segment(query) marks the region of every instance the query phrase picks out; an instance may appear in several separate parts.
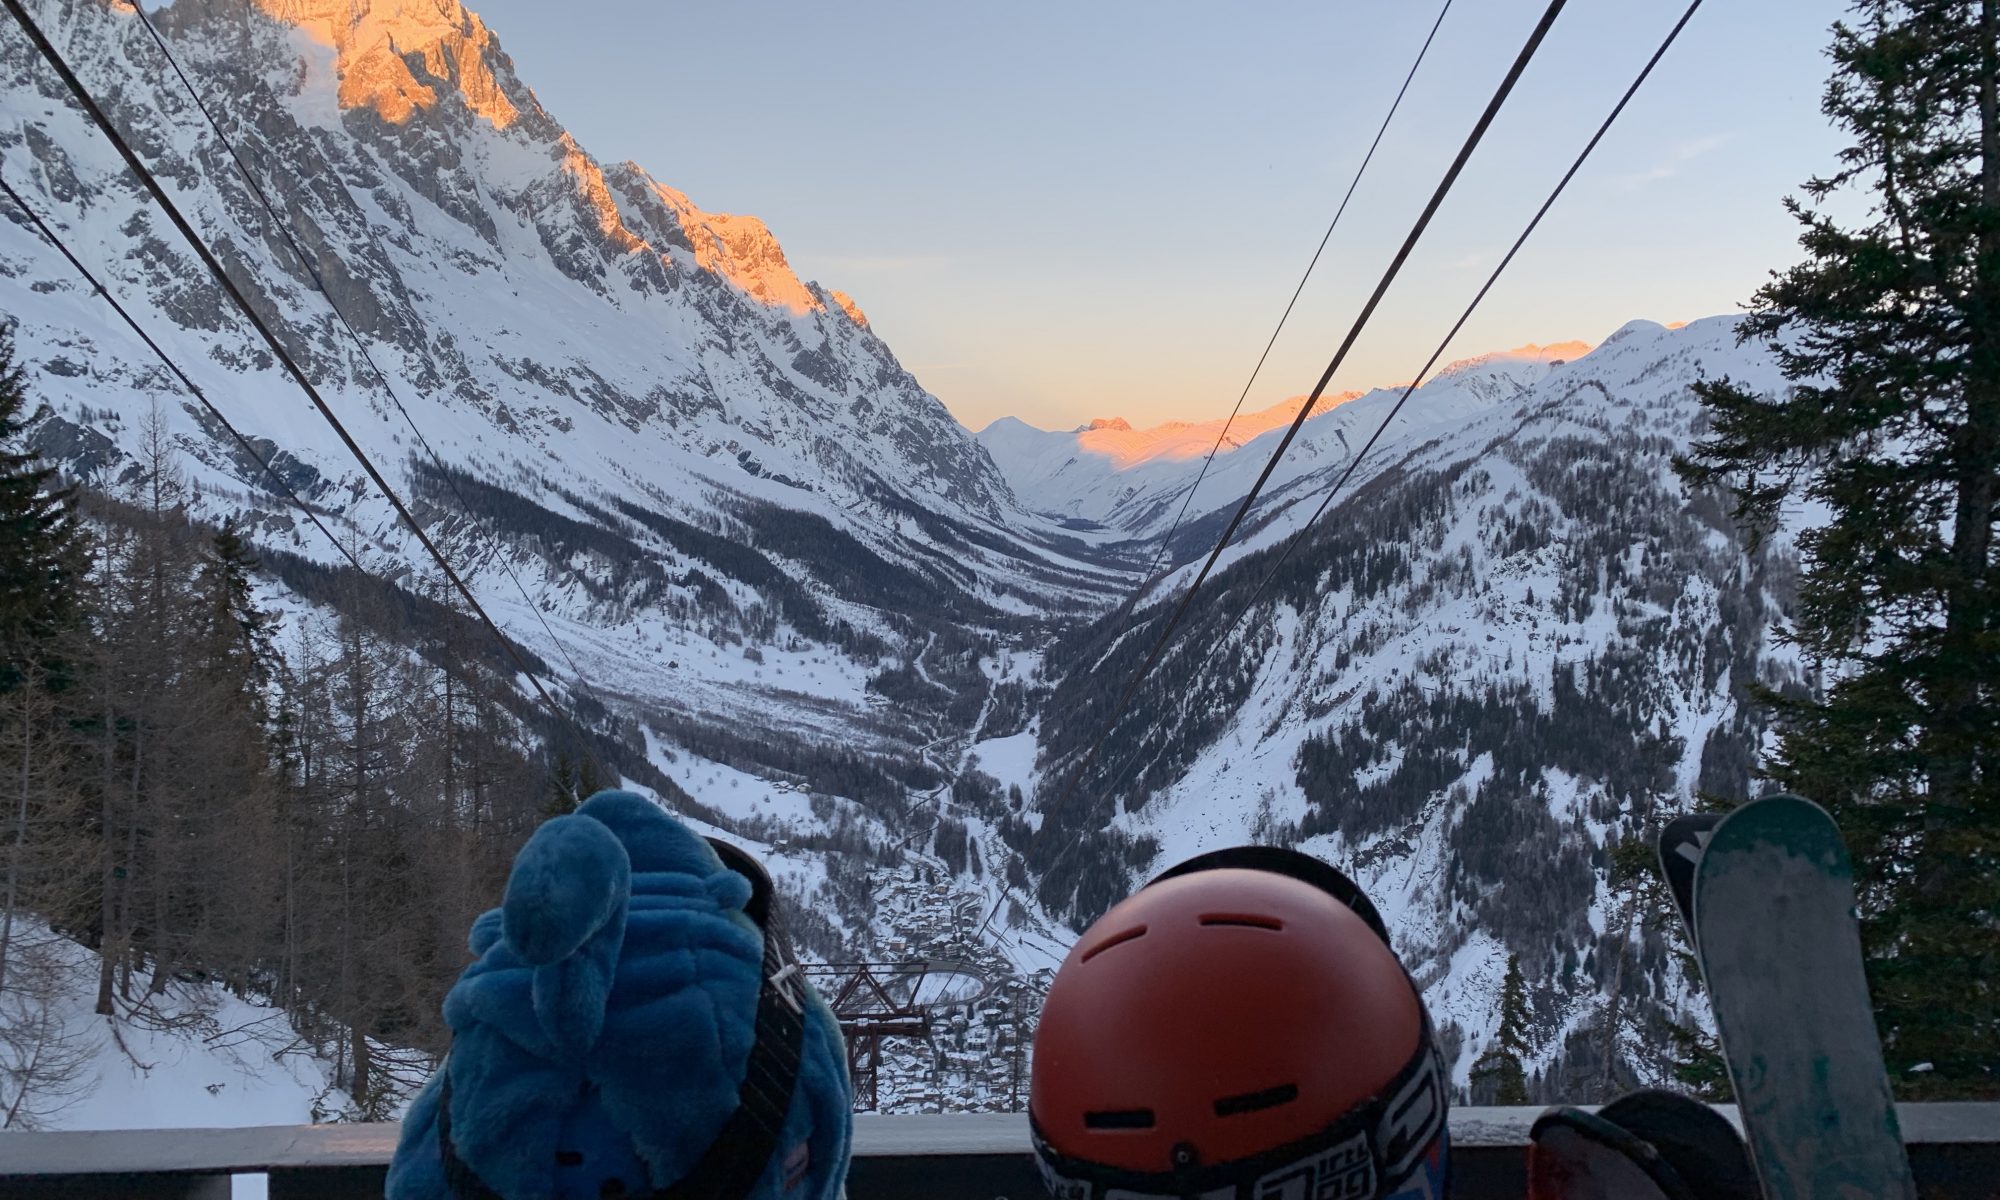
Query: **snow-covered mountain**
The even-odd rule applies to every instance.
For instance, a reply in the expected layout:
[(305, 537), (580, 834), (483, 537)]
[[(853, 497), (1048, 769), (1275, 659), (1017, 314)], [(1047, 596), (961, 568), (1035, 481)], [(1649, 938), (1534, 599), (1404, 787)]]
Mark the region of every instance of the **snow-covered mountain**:
[[(869, 680), (927, 649), (950, 660), (916, 668), (981, 685), (964, 640), (1032, 621), (1052, 605), (1095, 607), (1124, 579), (1085, 544), (1019, 509), (987, 454), (897, 362), (850, 297), (798, 279), (761, 221), (707, 212), (633, 163), (599, 164), (539, 105), (480, 18), (450, 0), (182, 0), (154, 17), (366, 344), (362, 357), (129, 7), (98, 0), (46, 0), (34, 12), (370, 453), (410, 495), (503, 624), (538, 655), (654, 724), (707, 728), (790, 726), (898, 757), (941, 734), (914, 705), (886, 720)], [(8, 95), (0, 135), (8, 176), (310, 502), (332, 511), (391, 575), (422, 569), (421, 554), (349, 457), (24, 39), (0, 44)], [(91, 482), (112, 487), (129, 468), (131, 431), (158, 405), (211, 515), (247, 510), (259, 542), (330, 563), (337, 555), (292, 514), (256, 465), (199, 409), (18, 213), (0, 227), (0, 298), (49, 413), (38, 439)], [(761, 669), (741, 655), (745, 640), (767, 654)]]
[[(623, 773), (767, 853), (814, 950), (937, 955), (1025, 978), (1058, 962), (1077, 921), (1183, 854), (1251, 837), (1299, 843), (1347, 865), (1378, 894), (1467, 1067), (1491, 1027), (1508, 951), (1530, 972), (1542, 1067), (1591, 1070), (1603, 994), (1629, 995), (1648, 1020), (1688, 999), (1656, 933), (1629, 930), (1607, 875), (1607, 844), (1650, 813), (1687, 805), (1695, 788), (1742, 791), (1761, 730), (1742, 708), (1741, 685), (1797, 678), (1767, 634), (1789, 595), (1783, 543), (1751, 555), (1707, 498), (1685, 499), (1666, 468), (1698, 419), (1687, 384), (1702, 371), (1776, 384), (1765, 356), (1736, 346), (1730, 321), (1627, 326), (1598, 346), (1529, 347), (1459, 363), (1420, 389), (1334, 509), (1232, 631), (1265, 569), (1397, 394), (1341, 395), (1308, 422), (1218, 576), (1084, 786), (1066, 793), (1069, 770), (1151, 636), (1129, 634), (1126, 600), (1194, 481), (1220, 420), (1138, 431), (1119, 421), (1057, 434), (1002, 420), (973, 438), (898, 363), (851, 297), (799, 278), (756, 218), (709, 213), (635, 164), (600, 164), (542, 108), (482, 21), (453, 0), (178, 0), (154, 17), (367, 345), (359, 352), (129, 8), (117, 0), (32, 0), (39, 19), (502, 624), (628, 745)], [(420, 549), (23, 39), (0, 39), (0, 168), (301, 492), (386, 576), (410, 585), (428, 574)], [(0, 223), (0, 299), (44, 410), (37, 443), (97, 488), (121, 487), (149, 413), (162, 413), (208, 517), (244, 515), (259, 546), (330, 564), (340, 560), (17, 212)], [(1239, 417), (1138, 611), (1156, 622), (1255, 476), (1295, 405)], [(960, 1042), (892, 1062), (884, 1098), (989, 1107), (1012, 1067)], [(1616, 1030), (1629, 1058), (1657, 1054), (1656, 1028)]]
[[(774, 871), (800, 902), (802, 937), (821, 954), (868, 951), (930, 919), (878, 899), (893, 881), (930, 875), (986, 904), (985, 883), (956, 885), (930, 843), (939, 820), (916, 802), (947, 784), (981, 730), (1019, 731), (1026, 647), (1046, 621), (1107, 607), (1132, 579), (1117, 556), (1020, 508), (986, 452), (898, 363), (851, 297), (799, 278), (757, 218), (709, 213), (635, 164), (599, 163), (540, 105), (482, 20), (452, 0), (178, 0), (153, 19), (366, 346), (358, 349), (131, 8), (117, 0), (35, 0), (32, 12), (370, 455), (398, 487), (490, 612), (613, 747), (613, 769), (714, 828), (777, 853)], [(421, 549), (24, 37), (0, 38), (0, 171), (377, 575), (414, 588), (436, 578)], [(197, 518), (241, 517), (258, 548), (332, 566), (344, 561), (19, 213), (6, 206), (0, 226), (0, 303), (42, 409), (34, 440), (91, 486), (115, 492), (136, 476), (141, 432), (157, 412), (192, 487)], [(281, 594), (296, 615), (314, 602)]]
[[(1175, 421), (1137, 430), (1124, 418), (1102, 418), (1071, 431), (1043, 431), (1016, 418), (999, 418), (976, 435), (1020, 497), (1030, 497), (1038, 511), (1067, 520), (1071, 528), (1113, 527), (1135, 536), (1165, 536), (1190, 489), (1196, 492), (1189, 516), (1224, 506), (1231, 494), (1242, 496), (1305, 401), (1303, 395), (1255, 412), (1197, 422)], [(1484, 403), (1537, 379), (1549, 368), (1590, 351), (1589, 343), (1574, 341), (1544, 346), (1532, 344), (1456, 362), (1437, 373), (1436, 381), (1453, 380), (1463, 402)], [(1356, 400), (1401, 392), (1394, 388), (1333, 393), (1322, 398), (1273, 478), (1273, 487), (1313, 474), (1324, 455), (1344, 455), (1358, 423), (1363, 441), (1373, 425), (1343, 411)], [(1417, 419), (1450, 421), (1463, 414), (1463, 403), (1427, 390), (1427, 405)], [(1212, 449), (1217, 457), (1197, 490), (1195, 484)]]
[[(1719, 317), (1676, 329), (1633, 321), (1589, 353), (1557, 365), (1496, 361), (1465, 366), (1420, 389), (1344, 493), (1281, 566), (1281, 552), (1346, 461), (1328, 450), (1373, 428), (1394, 395), (1373, 392), (1310, 424), (1322, 455), (1298, 463), (1229, 553), (1086, 777), (1068, 787), (1087, 743), (1195, 569), (1188, 555), (1140, 604), (1076, 631), (1054, 650), (1047, 713), (1094, 715), (1042, 723), (1040, 817), (1006, 831), (1040, 873), (1040, 896), (1052, 911), (1089, 917), (1136, 878), (1204, 849), (1259, 839), (1302, 846), (1350, 869), (1384, 910), (1437, 1015), (1462, 1039), (1459, 1082), (1495, 1026), (1497, 993), (1510, 953), (1519, 955), (1534, 997), (1538, 1068), (1553, 1072), (1558, 1095), (1594, 1094), (1606, 1085), (1606, 994), (1617, 994), (1616, 1041), (1625, 1058), (1658, 1063), (1662, 1018), (1692, 1021), (1688, 983), (1664, 950), (1668, 929), (1634, 923), (1642, 907), (1612, 887), (1609, 853), (1617, 841), (1694, 804), (1698, 792), (1743, 796), (1764, 729), (1744, 703), (1746, 683), (1803, 687), (1802, 668), (1771, 635), (1791, 597), (1792, 560), (1782, 540), (1751, 553), (1713, 496), (1686, 497), (1669, 464), (1697, 430), (1700, 411), (1688, 385), (1706, 374), (1773, 388), (1783, 383), (1766, 354), (1736, 345), (1734, 320)], [(1234, 505), (1241, 488), (1223, 483), (1207, 503)]]
[[(681, 472), (708, 473), (738, 491), (745, 477), (814, 490), (850, 502), (884, 485), (965, 514), (997, 514), (1005, 492), (991, 468), (874, 336), (853, 300), (797, 279), (771, 234), (756, 218), (707, 213), (633, 163), (599, 164), (543, 110), (478, 17), (456, 4), (192, 0), (163, 9), (156, 20), (237, 137), (349, 314), (406, 391), (438, 397), (419, 423), (456, 462), (492, 424), (543, 454), (557, 441), (573, 473), (675, 493)], [(42, 9), (88, 78), (119, 99), (113, 116), (200, 214), (244, 282), (282, 322), (316, 369), (377, 406), (383, 401), (293, 260), (131, 14), (84, 0)], [(65, 179), (98, 221), (164, 228), (118, 179), (101, 138), (55, 104), (54, 79), (10, 44), (10, 64), (43, 98), (22, 108), (16, 134), (39, 128), (55, 145), (33, 157), (45, 183)], [(117, 272), (129, 286), (174, 277), (178, 299), (211, 310), (209, 356), (243, 358), (240, 327), (169, 232), (158, 232), (151, 254)]]

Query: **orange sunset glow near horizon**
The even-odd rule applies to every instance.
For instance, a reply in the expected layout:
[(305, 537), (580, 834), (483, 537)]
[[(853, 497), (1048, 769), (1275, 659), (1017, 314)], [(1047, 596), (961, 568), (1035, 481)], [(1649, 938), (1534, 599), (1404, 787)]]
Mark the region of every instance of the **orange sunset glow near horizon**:
[[(1125, 417), (1098, 417), (1077, 428), (1077, 449), (1108, 459), (1116, 470), (1124, 470), (1141, 463), (1159, 460), (1177, 461), (1208, 454), (1220, 435), (1224, 451), (1240, 447), (1265, 432), (1289, 424), (1308, 398), (1301, 394), (1255, 412), (1240, 412), (1231, 419), (1226, 413), (1205, 421), (1166, 420), (1142, 429)], [(1573, 340), (1545, 345), (1531, 343), (1450, 363), (1430, 376), (1434, 378), (1475, 362), (1505, 360), (1559, 363), (1581, 357), (1594, 349), (1594, 343)], [(1323, 415), (1374, 390), (1397, 390), (1408, 386), (1408, 379), (1321, 396), (1309, 420)], [(1683, 328), (1687, 322), (1672, 322), (1667, 329)]]

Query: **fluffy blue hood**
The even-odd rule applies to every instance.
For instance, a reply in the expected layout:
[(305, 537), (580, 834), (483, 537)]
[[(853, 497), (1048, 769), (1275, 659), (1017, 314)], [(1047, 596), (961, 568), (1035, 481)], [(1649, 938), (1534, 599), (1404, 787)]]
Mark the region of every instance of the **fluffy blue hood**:
[[(749, 880), (724, 866), (712, 847), (649, 801), (630, 792), (606, 791), (540, 827), (516, 858), (502, 906), (477, 918), (469, 935), (473, 961), (447, 996), (442, 1011), (455, 1036), (448, 1060), (410, 1106), (388, 1180), (388, 1200), (451, 1200), (439, 1133), (440, 1102), (449, 1097), (449, 1141), (458, 1161), (503, 1200), (595, 1200), (606, 1195), (642, 1196), (686, 1177), (733, 1113), (751, 1050), (763, 962), (763, 933), (743, 910), (753, 891)], [(851, 1102), (842, 1041), (829, 1009), (806, 987), (802, 1063), (777, 1150), (750, 1196), (756, 1200), (835, 1200), (848, 1168)]]

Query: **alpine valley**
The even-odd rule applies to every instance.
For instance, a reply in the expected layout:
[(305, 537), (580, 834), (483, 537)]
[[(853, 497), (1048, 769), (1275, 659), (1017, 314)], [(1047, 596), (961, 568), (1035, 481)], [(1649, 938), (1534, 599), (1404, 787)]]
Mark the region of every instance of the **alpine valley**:
[[(1669, 1071), (1679, 1026), (1709, 1024), (1652, 893), (1621, 870), (1620, 847), (1704, 794), (1745, 795), (1764, 734), (1745, 689), (1811, 683), (1781, 638), (1795, 563), (1783, 537), (1752, 549), (1713, 496), (1685, 494), (1669, 466), (1698, 430), (1690, 384), (1706, 374), (1778, 388), (1776, 367), (1721, 317), (1674, 328), (1632, 321), (1596, 344), (1529, 347), (1460, 362), (1423, 385), (1294, 552), (1284, 552), (1398, 393), (1344, 394), (1314, 415), (1088, 771), (1075, 779), (1098, 728), (1296, 410), (1296, 402), (1243, 419), (1175, 525), (1221, 424), (1044, 432), (1008, 419), (972, 435), (900, 364), (850, 296), (798, 278), (759, 219), (707, 212), (635, 163), (599, 163), (541, 106), (482, 20), (452, 0), (176, 0), (153, 19), (309, 258), (302, 263), (124, 0), (30, 0), (29, 8), (537, 673), (586, 726), (584, 752), (695, 823), (762, 854), (793, 903), (803, 947), (816, 959), (949, 959), (985, 981), (976, 1001), (939, 1011), (930, 1040), (888, 1043), (880, 1100), (891, 1111), (1010, 1107), (1040, 990), (1079, 928), (1151, 874), (1197, 851), (1250, 840), (1295, 844), (1349, 870), (1381, 905), (1453, 1051), (1459, 1086), (1495, 1035), (1511, 955), (1525, 980), (1534, 1095), (1582, 1103)], [(436, 567), (24, 37), (0, 37), (4, 174), (385, 586), (412, 597), (436, 594)], [(336, 580), (353, 569), (10, 204), (0, 225), (0, 300), (38, 403), (32, 443), (96, 494), (123, 497), (143, 475), (145, 431), (164, 429), (188, 482), (190, 520), (238, 524), (264, 564), (263, 596), (293, 630), (338, 607)], [(513, 676), (514, 699), (552, 747), (569, 735), (532, 710), (527, 678)]]

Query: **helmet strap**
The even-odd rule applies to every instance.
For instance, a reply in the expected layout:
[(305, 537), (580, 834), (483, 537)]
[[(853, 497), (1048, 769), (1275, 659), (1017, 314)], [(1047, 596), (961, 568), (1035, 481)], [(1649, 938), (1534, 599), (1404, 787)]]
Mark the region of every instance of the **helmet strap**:
[[(776, 922), (775, 909), (766, 902), (762, 922), (764, 937), (763, 978), (757, 1005), (755, 1036), (738, 1091), (738, 1106), (692, 1170), (675, 1183), (653, 1193), (654, 1200), (740, 1200), (750, 1194), (778, 1149), (800, 1070), (805, 1002), (803, 977), (785, 937)], [(770, 883), (759, 867), (752, 883), (761, 882), (768, 898)], [(756, 865), (738, 850), (735, 856)], [(728, 855), (724, 862), (740, 870)]]

